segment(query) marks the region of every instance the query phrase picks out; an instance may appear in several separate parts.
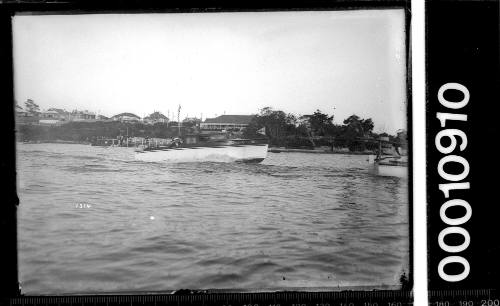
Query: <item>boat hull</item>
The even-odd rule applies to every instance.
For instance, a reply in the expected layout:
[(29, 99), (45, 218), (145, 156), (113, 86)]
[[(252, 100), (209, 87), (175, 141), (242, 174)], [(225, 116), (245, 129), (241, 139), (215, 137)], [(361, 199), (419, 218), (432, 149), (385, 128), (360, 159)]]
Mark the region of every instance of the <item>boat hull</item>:
[(399, 157), (395, 158), (387, 157), (383, 160), (377, 160), (376, 155), (368, 155), (368, 162), (373, 168), (373, 173), (380, 176), (397, 177), (405, 179), (409, 178), (408, 177), (408, 165), (407, 156)]
[(208, 147), (200, 146), (172, 148), (168, 148), (144, 151), (139, 151), (135, 153), (135, 159), (138, 160), (148, 162), (165, 162), (170, 163), (193, 162), (246, 162), (253, 163), (260, 162), (267, 157), (268, 144), (247, 144), (245, 145), (230, 145), (212, 146)]
[(377, 175), (384, 176), (397, 177), (407, 179), (408, 177), (408, 167), (406, 166), (394, 165), (388, 165), (376, 163), (375, 168)]

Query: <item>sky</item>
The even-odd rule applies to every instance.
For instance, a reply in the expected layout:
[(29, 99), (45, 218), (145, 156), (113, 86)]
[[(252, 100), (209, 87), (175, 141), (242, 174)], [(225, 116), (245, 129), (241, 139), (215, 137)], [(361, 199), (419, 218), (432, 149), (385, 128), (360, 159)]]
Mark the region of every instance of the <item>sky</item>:
[(69, 110), (89, 110), (109, 117), (122, 112), (131, 112), (143, 117), (157, 110), (176, 120), (178, 105), (182, 105), (180, 117), (213, 117), (224, 114), (255, 114), (266, 106), (298, 115), (311, 114), (317, 109), (334, 116), (334, 123), (341, 124), (344, 119), (353, 114), (374, 120), (376, 132), (393, 132), (406, 126), (407, 106), (404, 10), (384, 10), (281, 12), (187, 13), (147, 14), (20, 15), (13, 17), (15, 99), (22, 107), (27, 99), (32, 99), (44, 110), (54, 107)]

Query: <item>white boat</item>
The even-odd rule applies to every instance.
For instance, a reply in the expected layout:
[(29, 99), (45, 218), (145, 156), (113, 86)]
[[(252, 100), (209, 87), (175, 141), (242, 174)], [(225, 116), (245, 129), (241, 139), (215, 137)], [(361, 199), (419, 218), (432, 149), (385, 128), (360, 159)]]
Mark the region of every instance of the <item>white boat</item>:
[(407, 156), (387, 156), (385, 157), (379, 157), (374, 159), (373, 164), (373, 169), (376, 175), (384, 176), (397, 177), (405, 179), (409, 178), (408, 177), (408, 161)]
[(200, 140), (200, 135), (191, 135), (183, 138), (184, 139), (176, 138), (168, 146), (142, 146), (137, 149), (135, 153), (135, 159), (147, 162), (165, 162), (170, 163), (193, 162), (250, 162), (257, 163), (263, 161), (267, 156), (268, 146), (267, 141), (247, 139), (236, 139)]
[(387, 136), (377, 140), (379, 147), (376, 155), (370, 155), (368, 161), (373, 167), (373, 171), (376, 175), (402, 178), (404, 179), (408, 179), (408, 156), (406, 150), (402, 150), (401, 145), (406, 143), (406, 132), (403, 137), (400, 137), (402, 141), (398, 142), (390, 142)]

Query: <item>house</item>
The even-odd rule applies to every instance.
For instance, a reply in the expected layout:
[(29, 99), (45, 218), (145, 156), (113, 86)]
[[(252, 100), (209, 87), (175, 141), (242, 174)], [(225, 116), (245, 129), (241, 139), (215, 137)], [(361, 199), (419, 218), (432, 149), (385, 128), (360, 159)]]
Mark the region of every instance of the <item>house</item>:
[(254, 115), (222, 115), (215, 118), (208, 118), (203, 122), (201, 122), (200, 126), (202, 130), (241, 130), (247, 127), (252, 119), (253, 119)]
[(126, 113), (122, 113), (112, 116), (111, 119), (115, 121), (128, 122), (138, 122), (140, 121), (140, 117), (132, 113), (130, 113), (124, 112)]
[(96, 120), (96, 116), (95, 113), (91, 112), (90, 112), (87, 110), (81, 111), (75, 110), (71, 112), (70, 117), (70, 121), (94, 121)]
[(148, 124), (163, 123), (168, 123), (169, 121), (169, 119), (164, 115), (160, 112), (156, 111), (143, 118), (144, 123)]
[(60, 117), (59, 113), (56, 111), (52, 110), (49, 110), (41, 112), (40, 117), (40, 118), (49, 119), (57, 119), (57, 121)]
[(201, 119), (194, 117), (187, 117), (181, 121), (184, 123), (190, 123), (197, 124), (201, 123)]
[[(71, 113), (65, 110), (65, 109), (54, 108), (50, 108), (46, 111), (55, 115), (50, 116), (48, 113), (45, 118), (53, 118), (55, 117), (62, 121), (70, 121)], [(57, 114), (56, 116), (54, 113), (55, 111)], [(43, 112), (41, 116), (43, 117)]]
[(69, 118), (67, 118), (64, 110), (48, 109), (50, 110), (43, 111), (40, 113), (39, 118), (39, 123), (41, 124), (54, 125), (60, 124), (66, 121)]
[(199, 127), (201, 122), (201, 119), (194, 117), (187, 117), (181, 121), (183, 126), (194, 127)]

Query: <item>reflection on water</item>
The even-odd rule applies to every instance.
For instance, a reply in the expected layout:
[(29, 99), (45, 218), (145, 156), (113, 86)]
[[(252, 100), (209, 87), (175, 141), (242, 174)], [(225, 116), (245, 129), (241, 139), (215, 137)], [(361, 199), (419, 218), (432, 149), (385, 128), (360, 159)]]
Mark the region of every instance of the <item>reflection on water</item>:
[(262, 164), (215, 163), (156, 164), (134, 161), (132, 149), (59, 144), (18, 144), (19, 240), (20, 279), (25, 293), (95, 292), (161, 290), (185, 288), (200, 289), (214, 288), (277, 289), (297, 287), (325, 287), (397, 285), (403, 269), (408, 271), (409, 247), (407, 180), (375, 176), (368, 171), (366, 156), (293, 153), (270, 154)]

